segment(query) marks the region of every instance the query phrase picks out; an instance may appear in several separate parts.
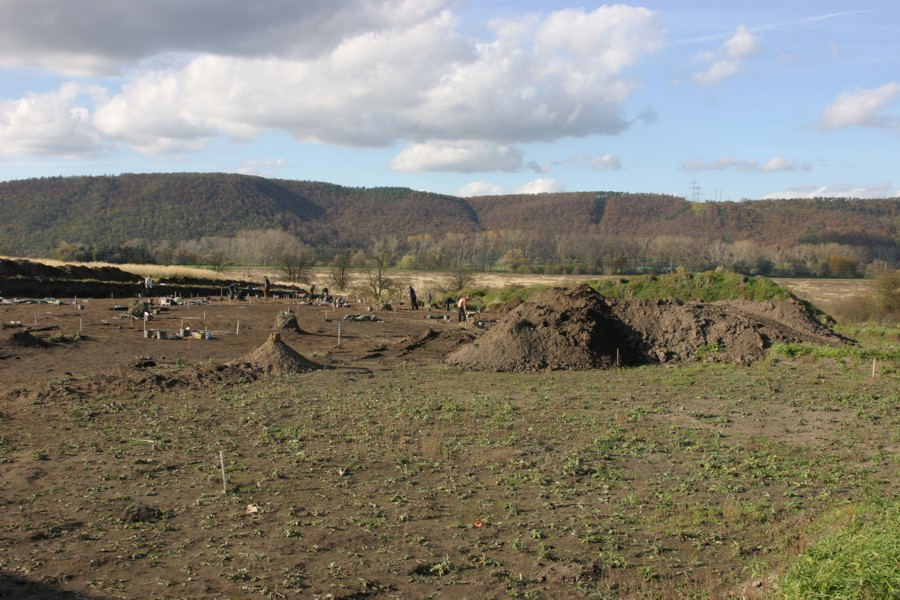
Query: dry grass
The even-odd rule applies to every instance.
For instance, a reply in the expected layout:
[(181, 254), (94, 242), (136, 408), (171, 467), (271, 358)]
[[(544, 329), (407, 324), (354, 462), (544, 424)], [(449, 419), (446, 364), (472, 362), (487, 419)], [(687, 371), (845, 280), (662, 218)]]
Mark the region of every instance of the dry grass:
[(773, 280), (779, 285), (789, 290), (803, 300), (809, 301), (821, 310), (834, 317), (845, 302), (849, 299), (870, 294), (872, 289), (872, 280), (868, 279), (779, 279)]

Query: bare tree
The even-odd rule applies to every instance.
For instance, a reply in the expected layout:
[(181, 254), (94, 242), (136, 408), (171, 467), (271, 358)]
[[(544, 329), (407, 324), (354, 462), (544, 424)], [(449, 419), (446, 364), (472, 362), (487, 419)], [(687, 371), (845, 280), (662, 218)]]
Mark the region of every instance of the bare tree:
[(271, 266), (275, 265), (282, 254), (290, 250), (300, 242), (296, 237), (285, 231), (277, 229), (266, 229), (262, 230), (244, 230), (237, 233), (236, 244), (241, 259), (241, 263), (247, 265), (264, 265)]
[(308, 246), (298, 244), (291, 248), (285, 248), (276, 260), (276, 265), (288, 281), (292, 283), (309, 283), (312, 279), (312, 274), (310, 269), (313, 264), (313, 257), (312, 252)]
[(376, 301), (380, 301), (385, 292), (389, 294), (396, 286), (395, 282), (388, 276), (388, 271), (397, 252), (398, 244), (396, 238), (380, 238), (375, 240), (365, 257), (363, 268), (366, 276), (365, 281), (366, 291), (372, 293)]
[(344, 291), (349, 287), (351, 276), (352, 261), (353, 253), (349, 250), (342, 250), (335, 255), (330, 264), (330, 281), (338, 291)]
[(553, 238), (556, 262), (562, 264), (564, 255), (567, 257), (571, 254), (571, 246), (572, 248), (571, 236), (565, 232), (557, 232), (553, 234)]
[(448, 289), (455, 291), (460, 291), (474, 283), (474, 276), (472, 266), (468, 263), (459, 261), (449, 268), (447, 277), (448, 285)]

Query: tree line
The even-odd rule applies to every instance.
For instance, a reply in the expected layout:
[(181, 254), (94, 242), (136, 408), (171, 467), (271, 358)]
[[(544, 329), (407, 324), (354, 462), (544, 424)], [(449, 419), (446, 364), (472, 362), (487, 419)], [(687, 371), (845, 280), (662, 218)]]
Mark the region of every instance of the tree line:
[(748, 239), (734, 242), (710, 241), (695, 237), (666, 235), (652, 237), (608, 236), (592, 233), (555, 233), (541, 237), (522, 230), (494, 230), (474, 233), (418, 234), (401, 239), (396, 236), (377, 236), (365, 245), (339, 246), (329, 245), (311, 246), (295, 235), (280, 229), (241, 230), (234, 236), (208, 236), (190, 240), (153, 242), (136, 238), (121, 246), (86, 247), (63, 241), (53, 251), (54, 258), (65, 261), (102, 261), (114, 263), (142, 263), (204, 265), (217, 269), (237, 265), (265, 266), (278, 270), (286, 281), (301, 282), (313, 266), (337, 266), (343, 273), (364, 272), (373, 264), (378, 272), (394, 269), (437, 271), (506, 272), (542, 274), (610, 275), (673, 272), (680, 268), (695, 272), (720, 268), (749, 275), (789, 277), (829, 277), (848, 278), (865, 276), (898, 264), (897, 248), (874, 248), (835, 243), (801, 243), (786, 247), (768, 246)]

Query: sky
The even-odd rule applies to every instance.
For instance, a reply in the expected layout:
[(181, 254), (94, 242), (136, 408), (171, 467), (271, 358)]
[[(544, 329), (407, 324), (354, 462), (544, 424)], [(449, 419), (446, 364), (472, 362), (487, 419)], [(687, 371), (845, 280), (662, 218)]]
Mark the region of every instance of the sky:
[(610, 191), (671, 194), (697, 201), (803, 197), (900, 197), (900, 3), (895, 0), (650, 0), (626, 4), (539, 0), (0, 0), (0, 181), (52, 176), (171, 172), (227, 172), (364, 187), (397, 186), (459, 196), (569, 191)]

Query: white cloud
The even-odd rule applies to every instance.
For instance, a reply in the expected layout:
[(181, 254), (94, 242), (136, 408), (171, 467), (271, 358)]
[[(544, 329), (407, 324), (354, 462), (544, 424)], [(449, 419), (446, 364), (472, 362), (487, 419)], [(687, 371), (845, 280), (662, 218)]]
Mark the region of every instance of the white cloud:
[(246, 161), (235, 170), (238, 173), (249, 175), (258, 175), (289, 167), (289, 163), (285, 159), (279, 158), (277, 159), (253, 159)]
[(799, 162), (781, 157), (775, 157), (764, 163), (760, 168), (760, 170), (769, 172), (770, 171), (790, 171), (799, 170), (808, 171), (812, 168), (809, 163)]
[(722, 49), (728, 57), (738, 60), (747, 58), (757, 53), (758, 49), (757, 41), (753, 34), (742, 24), (738, 26), (734, 35), (730, 38), (722, 45)]
[(391, 161), (390, 166), (394, 170), (407, 172), (444, 171), (469, 173), (484, 171), (518, 171), (523, 169), (523, 153), (515, 148), (483, 142), (459, 141), (461, 142), (435, 142), (410, 145), (402, 151)]
[(849, 127), (855, 127), (878, 128), (900, 133), (900, 115), (896, 111), (892, 114), (885, 110), (900, 102), (900, 82), (892, 82), (872, 89), (855, 89), (842, 91), (836, 99), (824, 109), (819, 121), (820, 128), (827, 130), (837, 130)]
[(776, 156), (761, 165), (756, 159), (740, 159), (732, 157), (719, 157), (711, 161), (705, 161), (699, 158), (694, 158), (684, 162), (680, 168), (685, 171), (692, 172), (707, 170), (724, 170), (732, 168), (741, 171), (761, 171), (765, 172), (778, 171), (793, 171), (798, 170), (807, 171), (811, 170), (811, 166), (807, 163)]
[(568, 157), (561, 162), (564, 166), (571, 168), (587, 168), (598, 171), (609, 170), (618, 170), (622, 168), (621, 158), (612, 154), (606, 154), (597, 156), (583, 155), (577, 155)]
[(19, 100), (0, 102), (0, 154), (53, 155), (68, 157), (93, 155), (102, 152), (104, 144), (91, 123), (88, 104), (103, 97), (102, 90), (73, 83), (66, 83), (57, 91), (38, 94), (31, 94)]
[(723, 80), (740, 73), (740, 66), (736, 61), (730, 60), (720, 60), (715, 62), (708, 68), (692, 75), (692, 79), (695, 83), (703, 85), (716, 83)]
[(533, 194), (559, 192), (565, 192), (565, 187), (563, 183), (555, 179), (549, 178), (541, 178), (532, 181), (518, 188), (514, 193), (519, 194)]
[(698, 60), (710, 64), (707, 68), (692, 75), (692, 80), (696, 83), (702, 85), (717, 83), (742, 72), (741, 62), (757, 53), (759, 48), (756, 37), (743, 25), (739, 25), (735, 33), (723, 43), (717, 52), (705, 51), (697, 54)]
[(467, 184), (461, 188), (456, 193), (456, 195), (462, 197), (484, 196), (491, 195), (499, 195), (503, 194), (503, 188), (499, 185), (481, 181), (475, 181)]
[[(98, 71), (126, 64), (131, 77), (105, 100), (83, 113), (86, 126), (107, 143), (123, 142), (143, 152), (157, 154), (197, 149), (218, 135), (246, 141), (268, 130), (286, 131), (302, 142), (379, 148), (405, 141), (413, 144), (395, 159), (395, 169), (483, 170), (468, 159), (481, 152), (505, 170), (515, 170), (522, 159), (512, 144), (623, 132), (631, 125), (621, 112), (635, 85), (624, 77), (626, 69), (662, 46), (663, 34), (659, 17), (646, 9), (605, 5), (593, 11), (562, 10), (541, 19), (533, 16), (493, 23), (496, 39), (478, 42), (459, 35), (457, 17), (447, 9), (451, 0), (388, 0), (379, 3), (349, 0), (333, 11), (331, 2), (275, 0), (254, 12), (244, 0), (197, 0), (182, 15), (183, 1), (169, 0), (135, 4), (111, 0), (88, 2), (38, 0), (27, 10), (50, 15), (43, 23), (6, 3), (0, 3), (0, 64), (37, 64)], [(15, 33), (4, 17), (24, 18), (22, 31)], [(75, 20), (70, 5), (82, 8), (81, 20)], [(179, 61), (167, 60), (180, 51)], [(125, 3), (136, 12), (123, 12)]]
[(844, 183), (828, 186), (808, 185), (795, 187), (784, 191), (769, 194), (764, 198), (769, 199), (814, 198), (847, 198), (876, 199), (894, 197), (900, 194), (900, 190), (894, 188), (889, 181), (866, 185), (857, 185)]

